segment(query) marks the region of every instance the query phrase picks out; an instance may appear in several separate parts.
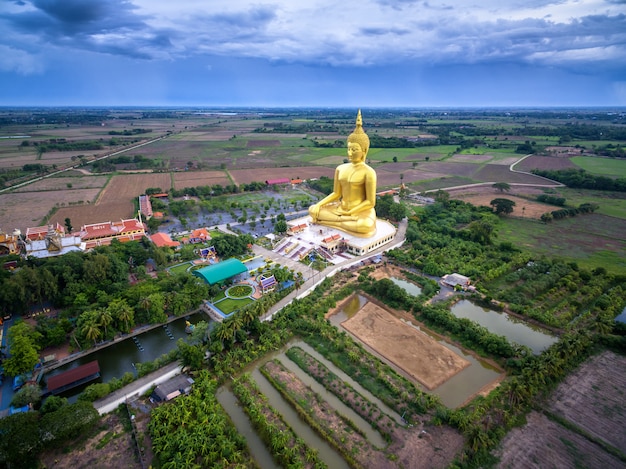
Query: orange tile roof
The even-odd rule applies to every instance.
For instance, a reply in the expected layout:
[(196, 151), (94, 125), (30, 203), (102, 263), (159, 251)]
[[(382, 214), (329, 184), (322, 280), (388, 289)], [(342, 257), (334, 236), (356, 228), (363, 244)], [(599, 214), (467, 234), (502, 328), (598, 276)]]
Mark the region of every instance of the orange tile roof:
[(166, 246), (173, 247), (180, 246), (180, 242), (176, 241), (173, 241), (169, 235), (165, 233), (156, 233), (152, 235), (151, 234), (150, 238), (154, 243), (157, 247), (161, 247)]

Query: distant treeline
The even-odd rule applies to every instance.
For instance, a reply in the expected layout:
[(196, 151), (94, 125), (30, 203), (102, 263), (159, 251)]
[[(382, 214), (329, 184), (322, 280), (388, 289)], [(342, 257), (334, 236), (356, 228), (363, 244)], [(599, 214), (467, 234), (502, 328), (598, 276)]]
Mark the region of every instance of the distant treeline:
[(108, 133), (109, 135), (122, 136), (129, 136), (141, 134), (150, 133), (152, 132), (152, 129), (135, 128), (135, 129), (130, 130), (126, 129), (122, 131), (109, 131)]
[(47, 167), (45, 165), (41, 164), (27, 164), (23, 165), (22, 170), (25, 172), (45, 172), (47, 171)]
[(45, 143), (43, 142), (34, 142), (33, 145), (37, 147), (38, 151), (42, 153), (54, 151), (88, 151), (99, 150), (103, 148), (103, 143), (96, 141), (82, 141), (78, 142), (56, 141), (50, 141)]
[(262, 190), (267, 188), (267, 184), (264, 182), (256, 182), (246, 183), (238, 185), (233, 184), (224, 186), (217, 184), (209, 186), (188, 187), (181, 189), (172, 189), (170, 195), (174, 197), (192, 196), (204, 198), (219, 196), (225, 194), (233, 194), (243, 192), (252, 192)]
[(594, 175), (589, 173), (583, 169), (546, 170), (534, 169), (531, 173), (541, 176), (560, 182), (568, 187), (590, 189), (626, 192), (626, 178), (618, 178), (614, 179), (609, 177)]
[(116, 165), (134, 165), (136, 169), (150, 169), (158, 167), (161, 165), (161, 161), (149, 159), (142, 155), (134, 155), (133, 157), (125, 155), (120, 155), (120, 156), (103, 159), (95, 161), (91, 164), (93, 172), (108, 172), (117, 170)]
[(565, 206), (566, 202), (566, 199), (562, 197), (558, 197), (545, 194), (542, 194), (537, 197), (537, 201), (553, 205), (561, 206)]
[(330, 133), (334, 132), (338, 132), (341, 130), (336, 125), (316, 122), (309, 122), (298, 125), (286, 124), (279, 122), (273, 122), (269, 123), (266, 123), (261, 127), (255, 129), (254, 133), (299, 133), (322, 132), (326, 132)]

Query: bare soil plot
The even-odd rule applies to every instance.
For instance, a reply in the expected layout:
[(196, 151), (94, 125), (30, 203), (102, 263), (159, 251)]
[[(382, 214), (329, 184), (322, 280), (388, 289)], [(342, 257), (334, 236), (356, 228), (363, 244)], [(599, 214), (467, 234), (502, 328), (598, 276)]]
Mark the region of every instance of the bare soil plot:
[(515, 169), (522, 171), (531, 171), (532, 169), (549, 170), (560, 170), (564, 169), (577, 168), (569, 159), (568, 157), (558, 156), (544, 156), (532, 155), (516, 165)]
[(83, 225), (104, 222), (115, 221), (137, 217), (133, 200), (126, 202), (111, 202), (97, 205), (91, 204), (76, 206), (59, 208), (50, 218), (50, 223), (58, 223), (63, 226), (65, 225), (65, 218), (70, 218), (71, 224), (76, 231)]
[(384, 163), (376, 166), (375, 170), (382, 170), (390, 172), (394, 172), (398, 173), (409, 170), (414, 169), (413, 163), (409, 162), (399, 162), (395, 163)]
[[(624, 424), (626, 416), (626, 357), (607, 351), (601, 354), (593, 357), (587, 361), (576, 371), (568, 376), (559, 386), (552, 396), (548, 407), (550, 411), (561, 416), (595, 437), (603, 440), (626, 454), (626, 428)], [(601, 466), (587, 466), (591, 467), (603, 467)]]
[(496, 164), (487, 164), (479, 169), (472, 177), (478, 181), (493, 182), (522, 183), (526, 184), (549, 185), (550, 183), (543, 178), (530, 174), (510, 171), (509, 167)]
[(522, 428), (512, 429), (503, 440), (500, 448), (495, 454), (500, 460), (497, 467), (503, 469), (516, 468), (558, 469), (565, 468), (625, 468), (624, 462), (604, 451), (601, 447), (578, 434), (552, 421), (542, 414), (534, 411), (527, 416), (527, 422)]
[(342, 323), (343, 327), (373, 349), (392, 362), (422, 384), (429, 389), (434, 389), (446, 381), (461, 370), (470, 365), (469, 361), (456, 354), (424, 333), (407, 325), (376, 304), (369, 302), (352, 317)]
[(26, 192), (49, 191), (62, 191), (82, 189), (100, 189), (105, 186), (108, 181), (108, 176), (87, 176), (83, 177), (55, 177), (47, 178), (19, 188), (13, 192)]
[(210, 186), (218, 184), (224, 186), (231, 184), (230, 180), (224, 171), (187, 171), (185, 172), (179, 172), (173, 173), (174, 189), (182, 189), (187, 187)]
[(126, 432), (120, 419), (114, 412), (104, 416), (100, 423), (101, 429), (96, 435), (81, 443), (80, 447), (68, 452), (63, 448), (58, 448), (43, 454), (40, 460), (42, 467), (61, 469), (98, 468), (117, 468), (140, 469), (142, 466), (136, 456), (135, 446), (130, 433)]
[(169, 173), (142, 173), (138, 174), (117, 175), (112, 178), (110, 182), (104, 189), (96, 203), (98, 205), (104, 205), (109, 203), (132, 202), (134, 198), (145, 193), (146, 188), (160, 188), (167, 192), (171, 187), (171, 177)]
[[(101, 192), (94, 204), (81, 206), (61, 207), (51, 218), (51, 222), (57, 222), (63, 225), (65, 218), (70, 218), (73, 227), (77, 229), (82, 225), (131, 218), (136, 216), (134, 200), (140, 195), (144, 194), (146, 188), (160, 188), (165, 191), (169, 190), (171, 185), (171, 177), (169, 173), (134, 173), (125, 175), (117, 175), (112, 178), (109, 183)], [(58, 191), (59, 195), (67, 192), (71, 193), (75, 191)]]
[[(44, 218), (54, 206), (67, 206), (81, 202), (85, 202), (93, 201), (101, 189), (79, 189), (77, 190), (66, 190), (50, 192), (46, 191), (36, 192), (6, 193), (0, 194), (0, 227), (6, 232), (12, 232), (15, 228), (19, 229), (23, 232), (29, 227), (41, 226)], [(61, 224), (64, 224), (63, 219), (61, 219)]]
[(232, 170), (229, 171), (235, 184), (248, 184), (252, 182), (261, 182), (272, 179), (284, 178), (297, 179), (295, 178), (305, 179), (318, 178), (322, 176), (330, 177), (334, 177), (334, 169), (321, 166), (308, 166), (304, 167), (287, 167), (267, 168)]
[(420, 163), (418, 167), (420, 171), (424, 171), (430, 173), (445, 174), (443, 175), (453, 176), (472, 177), (476, 173), (480, 166), (470, 163), (454, 163), (434, 161), (434, 162), (429, 161), (429, 162)]
[(493, 156), (485, 154), (478, 155), (468, 154), (455, 154), (450, 158), (446, 161), (461, 162), (466, 162), (475, 163), (479, 164), (484, 163), (493, 159)]
[(459, 199), (477, 206), (490, 206), (490, 202), (496, 198), (503, 198), (514, 201), (516, 205), (510, 215), (514, 216), (527, 218), (540, 219), (542, 214), (562, 208), (559, 207), (532, 201), (530, 200), (505, 193), (503, 194), (497, 193), (485, 194), (467, 195), (461, 196), (451, 195), (454, 199)]
[[(447, 176), (445, 173), (427, 172), (417, 169), (411, 169), (402, 172), (403, 176), (402, 182), (405, 184), (420, 181), (443, 178)], [(377, 168), (376, 170), (377, 176), (377, 184), (379, 187), (396, 186), (400, 186), (400, 173), (396, 172), (391, 172)]]

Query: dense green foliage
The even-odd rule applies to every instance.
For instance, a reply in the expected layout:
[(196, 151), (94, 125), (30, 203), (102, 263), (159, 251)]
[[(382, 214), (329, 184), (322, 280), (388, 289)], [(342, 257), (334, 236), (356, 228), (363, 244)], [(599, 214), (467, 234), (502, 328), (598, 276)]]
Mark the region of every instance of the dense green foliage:
[(19, 413), (0, 419), (0, 432), (3, 436), (0, 440), (0, 463), (7, 467), (18, 468), (31, 468), (38, 467), (37, 460), (39, 452), (43, 449), (60, 447), (68, 441), (90, 430), (99, 418), (99, 414), (90, 403), (79, 402), (74, 404), (61, 406), (56, 410), (41, 415), (36, 412)]
[(555, 180), (573, 188), (578, 188), (604, 190), (613, 191), (626, 192), (626, 177), (613, 178), (605, 176), (592, 174), (582, 169), (546, 170), (535, 169), (531, 172), (540, 176)]
[[(144, 266), (149, 257), (153, 259), (159, 269), (163, 269), (173, 254), (168, 248), (157, 248), (150, 243), (146, 245), (139, 242), (114, 243), (109, 247), (98, 248), (89, 253), (70, 253), (63, 256), (45, 259), (29, 259), (22, 262), (20, 268), (12, 275), (1, 277), (2, 287), (0, 291), (0, 311), (3, 315), (12, 314), (24, 314), (30, 309), (43, 309), (44, 303), (62, 311), (55, 317), (37, 316), (36, 335), (26, 334), (28, 340), (22, 339), (25, 334), (19, 334), (12, 349), (14, 356), (25, 355), (18, 360), (25, 367), (34, 365), (33, 360), (25, 360), (26, 356), (32, 355), (32, 346), (37, 350), (64, 343), (69, 339), (72, 345), (84, 348), (104, 340), (112, 339), (117, 333), (127, 333), (138, 324), (159, 323), (165, 321), (168, 315), (179, 316), (197, 308), (202, 300), (210, 296), (210, 287), (189, 274), (148, 276)], [(247, 249), (246, 238), (231, 236), (224, 241), (216, 242), (225, 254), (238, 254)], [(129, 284), (129, 277), (131, 273), (143, 281), (135, 284)], [(26, 371), (12, 367), (9, 361), (9, 367), (12, 373)]]
[(149, 428), (152, 437), (153, 451), (161, 467), (179, 468), (230, 467), (235, 464), (250, 465), (251, 461), (246, 446), (244, 437), (239, 434), (215, 396), (218, 384), (206, 371), (201, 371), (197, 376), (190, 396), (176, 400), (168, 404), (155, 408), (152, 413)]

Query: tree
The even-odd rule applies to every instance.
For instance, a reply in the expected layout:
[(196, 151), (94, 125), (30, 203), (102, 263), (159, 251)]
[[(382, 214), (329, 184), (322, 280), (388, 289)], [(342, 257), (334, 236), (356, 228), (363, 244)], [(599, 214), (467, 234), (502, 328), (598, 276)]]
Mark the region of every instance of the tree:
[(190, 368), (193, 370), (197, 370), (201, 369), (203, 365), (204, 355), (201, 347), (197, 345), (193, 345), (189, 344), (182, 339), (179, 339), (177, 343), (178, 351), (181, 358), (182, 366), (186, 368)]
[(470, 239), (479, 243), (486, 245), (491, 243), (491, 236), (493, 232), (494, 228), (493, 224), (484, 219), (479, 219), (481, 220), (476, 220), (470, 223), (467, 228), (470, 233)]
[(23, 322), (19, 322), (9, 328), (8, 335), (8, 341), (10, 356), (4, 360), (3, 364), (6, 374), (10, 376), (16, 376), (32, 370), (35, 365), (39, 360), (39, 346), (37, 342), (41, 339), (41, 334), (35, 331), (27, 324)]
[(26, 412), (12, 415), (0, 419), (0, 433), (3, 437), (0, 440), (0, 463), (5, 467), (37, 467), (38, 454), (40, 450), (42, 443), (41, 435), (38, 422), (39, 418), (38, 412)]
[(287, 224), (285, 220), (278, 220), (275, 224), (275, 231), (278, 233), (284, 233), (286, 232), (288, 228)]
[(116, 319), (118, 329), (125, 333), (128, 333), (134, 324), (134, 311), (132, 307), (130, 307), (125, 299), (113, 299), (107, 308), (112, 317)]
[(509, 184), (505, 182), (497, 182), (492, 185), (492, 187), (502, 193), (502, 192), (506, 191), (506, 192), (510, 191), (510, 187), (511, 188)]
[(81, 329), (81, 333), (85, 336), (85, 338), (89, 340), (93, 340), (95, 346), (97, 342), (102, 336), (102, 332), (99, 327), (99, 325), (96, 319), (91, 318), (87, 321), (86, 321)]
[(540, 218), (542, 222), (547, 223), (551, 222), (553, 219), (553, 217), (551, 213), (549, 212), (545, 212), (547, 213), (542, 214)]
[(494, 209), (496, 214), (508, 214), (512, 213), (515, 205), (516, 205), (514, 201), (508, 199), (500, 198), (496, 198), (491, 201), (490, 204)]
[(16, 407), (22, 407), (30, 404), (31, 405), (36, 406), (41, 400), (42, 395), (42, 391), (40, 387), (36, 385), (25, 385), (16, 393), (14, 395), (11, 401), (11, 406)]
[(74, 230), (73, 229), (70, 218), (68, 217), (64, 220), (68, 233), (70, 233)]
[(106, 339), (107, 335), (107, 330), (108, 326), (112, 323), (113, 319), (113, 317), (111, 313), (108, 309), (101, 309), (99, 312), (99, 325), (103, 327), (104, 329), (104, 336)]

